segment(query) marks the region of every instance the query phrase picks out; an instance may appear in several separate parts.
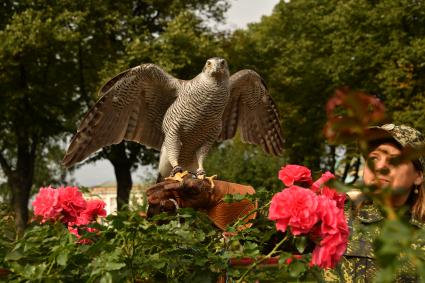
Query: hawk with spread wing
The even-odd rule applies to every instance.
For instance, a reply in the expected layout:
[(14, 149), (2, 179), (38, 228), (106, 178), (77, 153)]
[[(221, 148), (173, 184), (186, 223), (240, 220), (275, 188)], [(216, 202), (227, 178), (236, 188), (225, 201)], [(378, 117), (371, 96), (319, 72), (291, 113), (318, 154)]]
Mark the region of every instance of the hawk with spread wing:
[(268, 153), (278, 155), (282, 153), (284, 144), (277, 109), (262, 78), (252, 70), (241, 70), (230, 76), (227, 63), (223, 58), (216, 57), (208, 59), (201, 73), (191, 80), (179, 80), (153, 64), (143, 64), (120, 73), (105, 84), (100, 90), (100, 98), (85, 116), (64, 157), (63, 164), (68, 167), (86, 158), (92, 153), (105, 146), (119, 143), (123, 140), (135, 141), (160, 151), (159, 172), (164, 177), (180, 172), (184, 169), (193, 172), (200, 176), (206, 176), (203, 165), (204, 159), (214, 142), (232, 138), (239, 127), (242, 141), (259, 145)]

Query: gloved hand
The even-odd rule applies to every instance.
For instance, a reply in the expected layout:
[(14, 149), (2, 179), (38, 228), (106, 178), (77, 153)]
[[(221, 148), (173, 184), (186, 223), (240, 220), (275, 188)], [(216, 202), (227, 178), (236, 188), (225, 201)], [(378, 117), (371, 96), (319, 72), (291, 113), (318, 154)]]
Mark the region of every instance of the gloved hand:
[[(246, 199), (237, 202), (227, 203), (223, 202), (223, 197), (227, 194), (254, 194), (255, 190), (250, 186), (241, 185), (224, 181), (214, 180), (214, 188), (208, 180), (202, 180), (195, 178), (190, 174), (183, 177), (183, 181), (180, 182), (172, 180), (168, 180), (155, 184), (147, 190), (147, 195), (149, 207), (148, 212), (148, 218), (161, 212), (174, 212), (176, 209), (189, 207), (194, 209), (205, 210), (207, 214), (214, 224), (221, 229), (224, 230), (239, 218), (243, 217), (250, 214), (244, 221), (246, 222), (256, 217), (256, 213), (251, 213), (258, 205)], [(249, 224), (241, 226), (241, 229), (251, 226)]]

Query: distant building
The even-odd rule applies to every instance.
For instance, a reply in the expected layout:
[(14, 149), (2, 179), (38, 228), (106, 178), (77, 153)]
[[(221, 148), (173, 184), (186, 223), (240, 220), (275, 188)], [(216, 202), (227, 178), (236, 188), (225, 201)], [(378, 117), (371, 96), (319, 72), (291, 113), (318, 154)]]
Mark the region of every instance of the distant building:
[[(108, 183), (97, 186), (91, 188), (89, 194), (85, 193), (85, 199), (102, 199), (106, 204), (105, 208), (108, 215), (117, 211), (117, 191), (116, 184), (111, 183)], [(146, 186), (139, 185), (135, 184), (132, 188), (130, 195), (130, 208), (137, 208), (137, 206), (142, 206), (146, 190)]]

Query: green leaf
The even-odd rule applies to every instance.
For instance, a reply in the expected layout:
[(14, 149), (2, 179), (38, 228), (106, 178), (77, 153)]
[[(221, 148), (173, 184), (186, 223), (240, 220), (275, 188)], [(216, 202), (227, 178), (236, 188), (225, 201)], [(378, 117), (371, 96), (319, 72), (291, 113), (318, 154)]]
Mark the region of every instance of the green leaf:
[(306, 267), (302, 262), (296, 261), (291, 264), (290, 264), (288, 268), (289, 268), (289, 275), (294, 278), (300, 277), (299, 276), (306, 271)]
[(292, 253), (286, 252), (281, 252), (279, 258), (279, 265), (281, 265), (286, 264), (286, 260), (292, 257)]
[(295, 245), (296, 248), (301, 255), (305, 250), (306, 247), (308, 243), (308, 238), (305, 236), (296, 236), (298, 237), (294, 237)]
[(112, 277), (111, 273), (107, 272), (101, 277), (99, 282), (102, 283), (112, 283), (113, 281), (112, 282)]
[(25, 257), (19, 250), (14, 250), (12, 251), (6, 255), (5, 260), (8, 261), (17, 261)]
[(108, 270), (118, 270), (122, 268), (127, 264), (123, 263), (109, 262), (108, 262), (107, 262), (105, 266), (105, 269)]
[(66, 266), (68, 259), (68, 251), (64, 251), (60, 253), (56, 258), (57, 265), (58, 264), (62, 266)]

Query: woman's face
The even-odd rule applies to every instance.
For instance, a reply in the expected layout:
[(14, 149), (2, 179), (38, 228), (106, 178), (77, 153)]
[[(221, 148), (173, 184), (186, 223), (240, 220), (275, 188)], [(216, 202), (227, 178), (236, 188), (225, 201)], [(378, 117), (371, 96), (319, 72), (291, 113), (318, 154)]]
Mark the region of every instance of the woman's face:
[(383, 143), (370, 152), (367, 159), (374, 164), (375, 172), (366, 164), (363, 177), (365, 185), (375, 185), (379, 188), (389, 187), (394, 190), (397, 189), (398, 193), (393, 196), (393, 205), (397, 207), (404, 205), (408, 198), (411, 190), (414, 185), (420, 185), (423, 181), (423, 176), (422, 172), (418, 172), (411, 161), (407, 161), (397, 165), (392, 165), (391, 160), (401, 154), (401, 150), (391, 143)]

